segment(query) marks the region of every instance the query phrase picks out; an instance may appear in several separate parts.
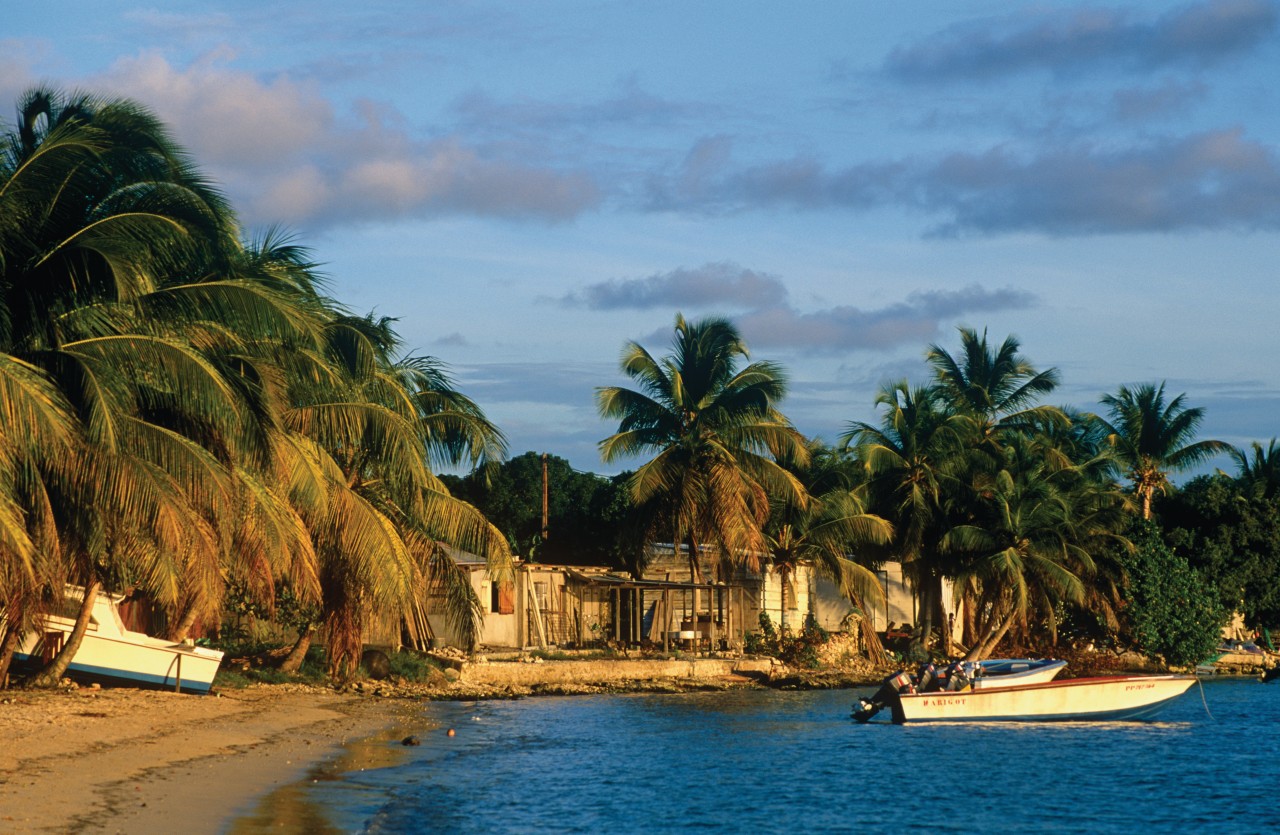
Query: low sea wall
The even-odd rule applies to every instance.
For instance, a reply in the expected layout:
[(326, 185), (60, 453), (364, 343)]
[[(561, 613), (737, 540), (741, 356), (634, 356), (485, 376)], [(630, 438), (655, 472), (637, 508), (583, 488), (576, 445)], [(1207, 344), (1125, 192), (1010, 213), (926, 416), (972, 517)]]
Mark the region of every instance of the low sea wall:
[(668, 679), (686, 679), (709, 680), (737, 677), (766, 680), (772, 675), (777, 664), (773, 659), (690, 659), (624, 660), (575, 660), (565, 661), (468, 663), (462, 667), (458, 681), (466, 685), (489, 687), (529, 687), (539, 685), (606, 685), (626, 682)]

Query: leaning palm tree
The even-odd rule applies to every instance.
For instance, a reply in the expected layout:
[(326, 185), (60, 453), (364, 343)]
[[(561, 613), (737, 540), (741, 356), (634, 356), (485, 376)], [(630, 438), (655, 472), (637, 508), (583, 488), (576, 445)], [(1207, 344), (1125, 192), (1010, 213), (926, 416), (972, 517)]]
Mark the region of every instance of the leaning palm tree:
[(699, 577), (698, 555), (703, 544), (713, 546), (717, 568), (742, 563), (757, 570), (765, 542), (760, 528), (768, 514), (770, 494), (803, 503), (804, 490), (796, 478), (776, 462), (782, 457), (802, 462), (806, 456), (803, 438), (776, 406), (787, 390), (783, 369), (771, 362), (753, 362), (739, 369), (737, 360), (748, 358), (747, 346), (728, 320), (712, 318), (690, 323), (677, 314), (673, 353), (659, 361), (638, 343), (628, 343), (622, 355), (621, 370), (640, 385), (640, 391), (619, 387), (597, 388), (596, 397), (601, 416), (620, 420), (618, 432), (599, 443), (603, 461), (611, 462), (624, 457), (652, 454), (652, 458), (637, 469), (630, 482), (633, 500), (659, 520), (649, 535), (667, 535), (676, 549), (687, 545), (692, 575)]
[(1126, 468), (1141, 503), (1142, 519), (1151, 519), (1154, 494), (1167, 490), (1169, 473), (1183, 471), (1220, 453), (1230, 453), (1232, 447), (1218, 440), (1193, 440), (1205, 413), (1202, 408), (1184, 407), (1184, 394), (1178, 395), (1166, 404), (1164, 382), (1157, 384), (1142, 384), (1132, 388), (1121, 386), (1115, 395), (1105, 394), (1100, 401), (1109, 408), (1110, 420), (1099, 419), (1108, 431), (1108, 441), (1121, 465)]
[(336, 309), (326, 328), (322, 351), (314, 356), (298, 355), (290, 375), (290, 405), (284, 416), (284, 425), (316, 467), (328, 498), (305, 512), (318, 557), (323, 614), (328, 633), (330, 671), (339, 679), (350, 675), (358, 663), (365, 624), (374, 616), (403, 613), (433, 585), (444, 600), (454, 602), (450, 617), (474, 634), (480, 607), (453, 561), (441, 558), (440, 542), (484, 555), (491, 573), (498, 581), (511, 574), (511, 557), (505, 538), (473, 507), (452, 497), (426, 464), (433, 456), (460, 464), (465, 453), (474, 462), (503, 451), (502, 436), (465, 397), (448, 386), (447, 375), (423, 373), (423, 363), (394, 360), (399, 343), (389, 320), (350, 316)]
[(71, 452), (76, 427), (70, 406), (44, 374), (9, 354), (0, 353), (0, 682), (5, 682), (12, 659), (21, 637), (32, 628), (43, 607), (42, 587), (58, 581), (55, 561), (51, 557), (59, 552), (58, 531), (53, 507), (41, 474), (53, 461)]
[(1079, 546), (1070, 502), (1039, 472), (1001, 470), (987, 492), (988, 513), (980, 520), (952, 527), (941, 540), (943, 550), (963, 550), (976, 554), (958, 578), (961, 586), (976, 580), (983, 593), (984, 608), (988, 614), (973, 646), (969, 648), (967, 660), (985, 659), (1018, 618), (1024, 618), (1035, 602), (1051, 613), (1057, 600), (1082, 601), (1085, 587), (1079, 573), (1091, 571), (1094, 564), (1087, 550)]
[(17, 127), (2, 140), (0, 163), (0, 351), (26, 362), (53, 385), (69, 406), (78, 428), (71, 448), (59, 457), (40, 456), (38, 478), (51, 499), (58, 536), (62, 581), (48, 581), (57, 596), (64, 580), (84, 587), (77, 627), (43, 679), (55, 681), (75, 653), (98, 590), (104, 583), (133, 578), (163, 601), (173, 602), (181, 554), (217, 553), (216, 531), (209, 525), (224, 495), (224, 464), (204, 441), (208, 430), (230, 441), (243, 423), (231, 389), (188, 338), (138, 302), (176, 275), (196, 273), (235, 247), (234, 220), (220, 196), (206, 185), (152, 116), (132, 103), (35, 90), (21, 102)]

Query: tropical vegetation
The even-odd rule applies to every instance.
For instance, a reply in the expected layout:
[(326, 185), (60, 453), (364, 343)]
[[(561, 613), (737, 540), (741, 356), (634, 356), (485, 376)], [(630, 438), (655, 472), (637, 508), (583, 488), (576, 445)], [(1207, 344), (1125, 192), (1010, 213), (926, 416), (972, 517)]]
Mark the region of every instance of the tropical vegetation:
[(337, 678), (351, 675), (358, 660), (362, 631), (371, 618), (395, 618), (432, 585), (455, 590), (452, 614), (457, 623), (474, 625), (480, 609), (443, 547), (447, 543), (485, 554), (496, 574), (510, 569), (507, 542), (476, 509), (451, 496), (433, 472), (432, 465), (485, 462), (503, 455), (504, 438), (432, 358), (405, 356), (389, 320), (355, 315), (324, 295), (322, 279), (305, 251), (274, 234), (243, 241), (235, 214), (150, 113), (132, 102), (38, 89), (25, 96), (0, 149), (0, 522), (0, 606), (4, 621), (0, 675), (6, 670), (19, 636), (76, 586), (77, 628), (38, 682), (57, 682), (77, 649), (99, 592), (139, 589), (163, 610), (171, 639), (183, 639), (197, 620), (216, 620), (229, 585), (246, 590), (269, 607), (282, 589), (315, 606), (328, 632), (329, 669)]
[[(1159, 383), (1126, 384), (1100, 397), (1098, 414), (1050, 403), (1062, 376), (1027, 359), (1018, 340), (961, 327), (958, 350), (931, 344), (923, 355), (924, 382), (887, 382), (876, 394), (873, 420), (849, 420), (834, 446), (802, 435), (782, 411), (789, 379), (779, 363), (752, 359), (742, 334), (727, 318), (675, 319), (668, 353), (656, 355), (635, 341), (624, 344), (619, 370), (629, 384), (598, 387), (595, 407), (618, 428), (598, 444), (603, 463), (635, 467), (613, 478), (578, 472), (559, 456), (530, 452), (507, 461), (504, 435), (455, 384), (442, 360), (409, 352), (390, 318), (355, 313), (331, 296), (311, 253), (276, 230), (246, 236), (231, 205), (146, 109), (130, 101), (38, 88), (24, 96), (0, 143), (0, 681), (20, 639), (47, 613), (73, 608), (77, 628), (37, 682), (56, 683), (77, 649), (98, 594), (136, 590), (155, 605), (168, 637), (178, 641), (238, 610), (271, 619), (295, 631), (283, 667), (298, 669), (323, 633), (327, 673), (339, 681), (354, 674), (370, 627), (394, 625), (427, 597), (441, 604), (457, 632), (473, 643), (485, 610), (450, 551), (482, 554), (495, 581), (509, 579), (514, 553), (538, 562), (607, 564), (641, 577), (655, 549), (666, 548), (702, 583), (771, 568), (782, 586), (808, 565), (842, 589), (872, 655), (880, 649), (867, 617), (882, 592), (875, 572), (890, 560), (901, 564), (921, 603), (908, 655), (985, 657), (1002, 645), (1052, 644), (1073, 636), (1131, 645), (1176, 664), (1203, 656), (1229, 611), (1260, 628), (1280, 621), (1280, 457), (1275, 440), (1243, 451), (1197, 436), (1205, 413)], [(1200, 474), (1180, 488), (1171, 481), (1216, 457), (1233, 462), (1237, 473)], [(959, 618), (959, 647), (952, 646), (951, 616)], [(773, 638), (790, 640), (785, 621)]]
[(677, 314), (671, 354), (659, 360), (637, 342), (626, 343), (620, 368), (640, 389), (611, 386), (597, 389), (597, 405), (602, 418), (619, 420), (618, 431), (600, 443), (601, 458), (607, 463), (630, 456), (653, 455), (630, 476), (629, 486), (643, 538), (687, 548), (693, 575), (700, 578), (698, 555), (704, 545), (713, 546), (712, 556), (717, 572), (740, 562), (757, 569), (766, 546), (762, 527), (769, 513), (771, 496), (803, 503), (804, 487), (779, 461), (785, 459), (802, 465), (807, 459), (805, 440), (776, 407), (786, 392), (786, 374), (780, 366), (764, 360), (738, 366), (749, 357), (747, 346), (729, 320), (713, 318), (691, 323)]

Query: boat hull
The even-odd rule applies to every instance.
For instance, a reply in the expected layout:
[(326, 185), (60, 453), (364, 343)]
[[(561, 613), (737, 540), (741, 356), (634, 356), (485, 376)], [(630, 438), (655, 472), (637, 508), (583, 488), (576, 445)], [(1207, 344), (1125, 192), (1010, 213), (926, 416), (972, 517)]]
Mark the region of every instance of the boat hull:
[[(112, 596), (103, 594), (95, 603), (91, 620), (76, 654), (66, 669), (68, 677), (85, 682), (171, 690), (197, 694), (208, 693), (224, 655), (219, 651), (168, 641), (125, 629), (116, 608), (117, 600)], [(25, 636), (14, 654), (15, 667), (28, 670), (37, 669), (63, 645), (74, 627), (74, 621), (66, 617), (51, 615), (43, 618), (37, 630)]]
[[(113, 646), (111, 642), (86, 636), (74, 660), (68, 665), (67, 676), (77, 681), (110, 685), (174, 690), (195, 694), (208, 694), (221, 661), (221, 655), (214, 658), (173, 649)], [(19, 669), (34, 670), (42, 666), (42, 656), (15, 652), (14, 660)]]
[(1044, 683), (1052, 681), (1067, 664), (1067, 661), (1051, 660), (1036, 660), (1006, 659), (996, 662), (984, 662), (985, 675), (975, 678), (972, 682), (973, 689), (988, 689), (1000, 687), (1010, 687)]
[(1158, 676), (1119, 676), (1079, 679), (1010, 687), (993, 687), (957, 693), (899, 694), (891, 705), (894, 722), (997, 722), (1141, 721), (1152, 718), (1170, 702), (1183, 694), (1196, 680), (1193, 676), (1162, 675)]

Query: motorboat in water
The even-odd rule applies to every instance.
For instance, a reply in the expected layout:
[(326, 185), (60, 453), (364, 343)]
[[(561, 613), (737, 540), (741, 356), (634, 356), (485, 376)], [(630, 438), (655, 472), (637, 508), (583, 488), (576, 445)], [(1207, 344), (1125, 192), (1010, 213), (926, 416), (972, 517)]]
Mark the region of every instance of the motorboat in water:
[(990, 686), (976, 689), (917, 691), (905, 673), (898, 673), (886, 680), (877, 694), (870, 699), (861, 699), (852, 716), (860, 722), (866, 723), (887, 707), (895, 725), (909, 722), (1074, 721), (1130, 721), (1150, 719), (1195, 683), (1196, 677), (1185, 675), (1130, 675), (1084, 678), (1009, 686)]
[[(95, 602), (84, 638), (68, 668), (67, 675), (74, 680), (138, 687), (175, 690), (199, 694), (208, 693), (223, 658), (223, 652), (190, 644), (169, 641), (128, 630), (120, 617), (118, 606), (123, 597), (101, 592)], [(37, 629), (24, 637), (14, 655), (15, 665), (29, 669), (41, 666), (58, 652), (74, 628), (75, 618), (56, 614), (44, 616)], [(68, 597), (79, 601), (84, 593), (80, 588), (68, 588)]]

